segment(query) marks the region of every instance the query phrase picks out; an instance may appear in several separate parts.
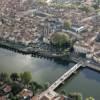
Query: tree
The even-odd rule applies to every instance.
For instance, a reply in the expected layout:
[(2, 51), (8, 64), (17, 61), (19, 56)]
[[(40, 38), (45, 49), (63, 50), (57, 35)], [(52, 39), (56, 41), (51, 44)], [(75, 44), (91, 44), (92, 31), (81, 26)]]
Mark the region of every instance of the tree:
[(99, 8), (97, 4), (94, 4), (93, 7), (94, 9), (98, 9)]
[(60, 33), (56, 33), (52, 34), (50, 40), (53, 45), (60, 47), (64, 47), (68, 45), (69, 44), (70, 44), (69, 36), (65, 33), (59, 32)]
[(84, 10), (87, 14), (88, 13), (94, 10), (94, 8), (89, 6), (83, 6), (80, 8), (83, 12)]
[(43, 85), (43, 90), (49, 89), (48, 88), (50, 84), (47, 82)]
[(18, 73), (12, 73), (10, 76), (11, 80), (13, 81), (17, 81), (19, 77)]
[(0, 80), (5, 82), (6, 81), (8, 80), (8, 74), (6, 73), (0, 73)]
[(87, 100), (96, 100), (92, 97), (88, 97), (88, 98), (85, 99)]
[(36, 94), (38, 90), (43, 89), (41, 88), (43, 87), (36, 82), (32, 81), (30, 84), (30, 86), (33, 92), (33, 96), (34, 95)]
[(22, 82), (26, 85), (28, 85), (32, 78), (32, 76), (30, 72), (23, 72), (25, 73), (21, 73), (20, 75)]
[(20, 92), (23, 88), (23, 85), (18, 83), (12, 83), (11, 87), (12, 85), (12, 91), (11, 91), (14, 96)]
[(68, 21), (65, 21), (64, 26), (65, 28), (70, 29), (71, 29), (72, 25), (72, 22), (70, 20), (66, 20)]
[(15, 96), (11, 93), (9, 93), (9, 97), (7, 97), (11, 100), (18, 100), (20, 99), (16, 96)]
[(96, 3), (99, 9), (100, 1), (100, 0), (96, 0)]

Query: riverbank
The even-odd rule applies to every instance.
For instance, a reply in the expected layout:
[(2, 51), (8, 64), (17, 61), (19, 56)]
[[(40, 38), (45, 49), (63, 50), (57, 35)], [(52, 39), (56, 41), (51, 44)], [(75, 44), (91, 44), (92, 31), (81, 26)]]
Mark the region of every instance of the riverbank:
[(53, 53), (54, 52), (50, 52), (46, 50), (41, 50), (38, 48), (27, 46), (23, 44), (11, 42), (10, 41), (0, 40), (0, 48), (2, 48), (10, 50), (15, 52), (20, 53), (24, 55), (32, 55), (34, 57), (42, 57), (52, 59), (58, 59), (66, 61), (72, 61), (70, 59), (66, 59), (66, 55)]

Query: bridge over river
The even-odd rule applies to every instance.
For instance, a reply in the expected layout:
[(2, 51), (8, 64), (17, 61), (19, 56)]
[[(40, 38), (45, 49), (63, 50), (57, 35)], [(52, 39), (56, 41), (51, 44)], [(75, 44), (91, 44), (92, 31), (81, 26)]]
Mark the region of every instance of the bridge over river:
[[(41, 98), (45, 96), (46, 98), (47, 96), (48, 100), (54, 100), (52, 99), (59, 96), (59, 94), (54, 91), (55, 89), (67, 79), (75, 72), (82, 66), (82, 67), (87, 66), (87, 67), (97, 71), (100, 71), (100, 67), (98, 64), (98, 66), (94, 64), (90, 63), (92, 62), (83, 61), (79, 61), (79, 62), (66, 72), (52, 84), (47, 90), (40, 94), (39, 99), (40, 100), (41, 100)], [(75, 61), (77, 62), (76, 59)], [(42, 98), (42, 100), (43, 100), (43, 99)], [(67, 99), (66, 98), (66, 100), (67, 100)]]
[(67, 79), (77, 70), (82, 66), (85, 64), (83, 63), (85, 62), (81, 61), (79, 62), (66, 72), (52, 84), (49, 88), (40, 95), (40, 99), (38, 100), (41, 100), (42, 97), (45, 96), (48, 98), (50, 99), (48, 100), (52, 100), (53, 98), (58, 96), (59, 95), (55, 92), (54, 91), (55, 89)]
[(65, 73), (58, 79), (51, 85), (48, 89), (53, 91), (54, 90), (61, 84), (68, 78), (78, 69), (84, 64), (82, 61), (80, 62), (75, 65), (69, 70)]

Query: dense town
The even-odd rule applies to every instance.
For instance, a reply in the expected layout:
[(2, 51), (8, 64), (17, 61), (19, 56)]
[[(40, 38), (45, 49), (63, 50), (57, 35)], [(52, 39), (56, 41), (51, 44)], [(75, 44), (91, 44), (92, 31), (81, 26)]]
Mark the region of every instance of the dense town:
[[(85, 56), (86, 59), (90, 62), (92, 61), (93, 64), (99, 66), (100, 64), (100, 0), (61, 0), (61, 2), (57, 2), (60, 0), (29, 0), (0, 0), (0, 45), (4, 43), (8, 43), (12, 45), (12, 44), (16, 46), (21, 47), (25, 46), (27, 50), (32, 51), (36, 50), (44, 53), (49, 55), (49, 54), (53, 56), (64, 56), (68, 55), (73, 57), (74, 55), (76, 58), (80, 55)], [(12, 74), (12, 76), (10, 75), (11, 80), (16, 84), (16, 87), (12, 86), (10, 81), (6, 84), (4, 80), (7, 75), (3, 73), (1, 73), (0, 78), (0, 100), (82, 100), (80, 99), (75, 99), (71, 98), (71, 94), (70, 95), (69, 97), (60, 94), (56, 96), (56, 92), (52, 91), (55, 95), (51, 98), (47, 97), (43, 95), (42, 91), (44, 91), (43, 87), (38, 84), (33, 82), (33, 83), (29, 85), (23, 83), (25, 82), (29, 83), (30, 80), (24, 79), (26, 73), (26, 78), (28, 73), (27, 72), (22, 74), (24, 77), (19, 76), (15, 73)], [(14, 90), (11, 88), (21, 88), (14, 94), (13, 94), (12, 90)], [(33, 89), (34, 90), (33, 88), (36, 88), (37, 93), (35, 95), (32, 90)], [(17, 95), (16, 98), (10, 99), (11, 95)], [(66, 37), (65, 42), (59, 37)], [(32, 86), (32, 84), (36, 86), (39, 88), (33, 87)], [(67, 43), (67, 45), (63, 45), (63, 43)], [(91, 96), (90, 99), (85, 99), (88, 100), (92, 100)], [(59, 42), (57, 46), (54, 46), (58, 43), (56, 42)], [(42, 95), (41, 99), (38, 98)], [(78, 95), (76, 94), (72, 94), (73, 95)], [(17, 97), (19, 98), (21, 99), (17, 99)], [(64, 48), (61, 47), (63, 46)], [(15, 74), (15, 79), (14, 77)], [(3, 77), (4, 79), (1, 78)], [(19, 83), (21, 82), (22, 84)]]

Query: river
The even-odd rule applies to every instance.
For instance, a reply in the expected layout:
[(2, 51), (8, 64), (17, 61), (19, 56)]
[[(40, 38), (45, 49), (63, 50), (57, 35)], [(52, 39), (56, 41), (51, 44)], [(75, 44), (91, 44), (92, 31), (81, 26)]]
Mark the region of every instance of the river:
[[(13, 72), (17, 72), (19, 73), (24, 71), (28, 71), (32, 72), (33, 78), (33, 80), (39, 82), (37, 83), (43, 84), (47, 82), (51, 83), (50, 84), (56, 80), (58, 78), (65, 72), (75, 64), (69, 64), (62, 62), (59, 63), (54, 61), (55, 60), (50, 60), (42, 58), (31, 57), (30, 55), (23, 55), (9, 51), (4, 49), (0, 49), (0, 72), (6, 72), (10, 73)], [(57, 89), (58, 92), (61, 92), (63, 90), (67, 92), (65, 93), (72, 92), (79, 92), (83, 94), (85, 96), (83, 97), (91, 96), (95, 97), (96, 100), (100, 100), (100, 73), (98, 73), (89, 69), (84, 69), (77, 72), (77, 73), (68, 80), (66, 81), (64, 85)]]

